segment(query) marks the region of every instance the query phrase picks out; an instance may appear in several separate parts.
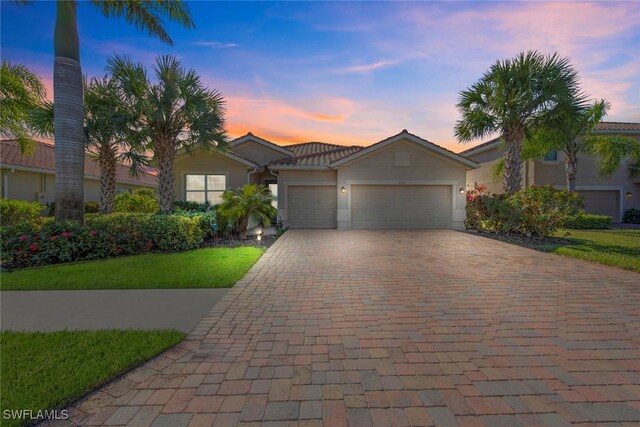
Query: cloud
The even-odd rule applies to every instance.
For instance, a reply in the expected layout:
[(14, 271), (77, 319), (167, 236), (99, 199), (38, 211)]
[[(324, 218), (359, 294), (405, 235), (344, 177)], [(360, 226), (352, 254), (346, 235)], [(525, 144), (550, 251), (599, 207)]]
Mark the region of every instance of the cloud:
[(199, 40), (200, 41), (196, 41), (192, 42), (193, 45), (200, 46), (215, 48), (223, 49), (224, 48), (232, 48), (240, 46), (236, 43), (224, 42), (215, 41)]
[(353, 66), (345, 68), (338, 69), (337, 72), (344, 73), (369, 73), (378, 69), (384, 68), (393, 65), (397, 63), (397, 61), (383, 60), (384, 61), (379, 61), (367, 64)]

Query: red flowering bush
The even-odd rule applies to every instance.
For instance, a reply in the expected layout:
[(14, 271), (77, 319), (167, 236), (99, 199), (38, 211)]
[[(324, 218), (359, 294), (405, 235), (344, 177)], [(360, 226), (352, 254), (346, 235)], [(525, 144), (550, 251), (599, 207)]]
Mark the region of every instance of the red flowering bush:
[(47, 223), (38, 228), (7, 228), (2, 230), (2, 252), (4, 265), (11, 268), (19, 268), (135, 254), (152, 251), (177, 251), (198, 248), (203, 243), (203, 235), (199, 219), (175, 215), (117, 213), (87, 218), (87, 225), (81, 225), (75, 222), (61, 223)]

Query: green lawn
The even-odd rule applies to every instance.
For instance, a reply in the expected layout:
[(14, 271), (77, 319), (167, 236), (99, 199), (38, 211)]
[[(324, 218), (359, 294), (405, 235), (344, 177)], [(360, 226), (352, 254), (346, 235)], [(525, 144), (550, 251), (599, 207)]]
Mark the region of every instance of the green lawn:
[[(0, 414), (5, 414), (5, 410), (31, 409), (34, 415), (40, 410), (58, 408), (67, 404), (129, 369), (151, 358), (182, 340), (185, 334), (175, 331), (126, 331), (105, 330), (101, 331), (73, 331), (51, 332), (0, 332), (0, 372), (2, 379), (0, 387)], [(25, 424), (24, 420), (2, 420), (2, 426), (16, 426)]]
[(236, 248), (209, 248), (177, 253), (147, 254), (117, 258), (57, 265), (26, 269), (12, 272), (1, 272), (0, 289), (7, 290), (97, 289), (183, 288), (221, 288), (233, 286), (265, 252), (262, 248), (248, 247)]
[[(572, 242), (567, 245), (540, 245), (536, 249), (596, 262), (629, 270), (640, 272), (640, 230), (623, 229), (609, 230), (571, 230), (563, 229), (555, 233), (554, 237), (564, 237)], [(566, 232), (571, 234), (565, 237)]]

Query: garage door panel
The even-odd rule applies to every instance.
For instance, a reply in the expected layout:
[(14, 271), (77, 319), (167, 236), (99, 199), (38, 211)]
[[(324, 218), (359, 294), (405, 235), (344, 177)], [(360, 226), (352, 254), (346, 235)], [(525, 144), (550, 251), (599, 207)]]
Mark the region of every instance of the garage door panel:
[(337, 214), (337, 191), (335, 186), (289, 186), (287, 192), (287, 211), (289, 226), (293, 228), (336, 228), (337, 224), (336, 218)]
[(620, 199), (619, 201), (620, 192), (616, 190), (579, 190), (578, 194), (584, 198), (585, 205), (584, 208), (586, 212), (594, 214), (611, 216), (614, 222), (620, 222), (619, 213)]
[(351, 208), (351, 218), (352, 228), (361, 229), (390, 229), (451, 228), (451, 186), (417, 186), (353, 185), (352, 189)]

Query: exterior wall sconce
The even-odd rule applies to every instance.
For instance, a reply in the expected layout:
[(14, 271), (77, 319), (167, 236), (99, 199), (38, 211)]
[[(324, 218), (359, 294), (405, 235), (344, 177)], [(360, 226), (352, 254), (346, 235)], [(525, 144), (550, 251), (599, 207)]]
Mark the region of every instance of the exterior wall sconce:
[(464, 194), (465, 192), (464, 188), (462, 187), (460, 187), (459, 190), (460, 194)]
[(346, 193), (346, 189), (343, 185), (340, 190), (341, 192), (342, 193)]
[(632, 192), (626, 192), (626, 196), (630, 198), (631, 196), (632, 198)]

